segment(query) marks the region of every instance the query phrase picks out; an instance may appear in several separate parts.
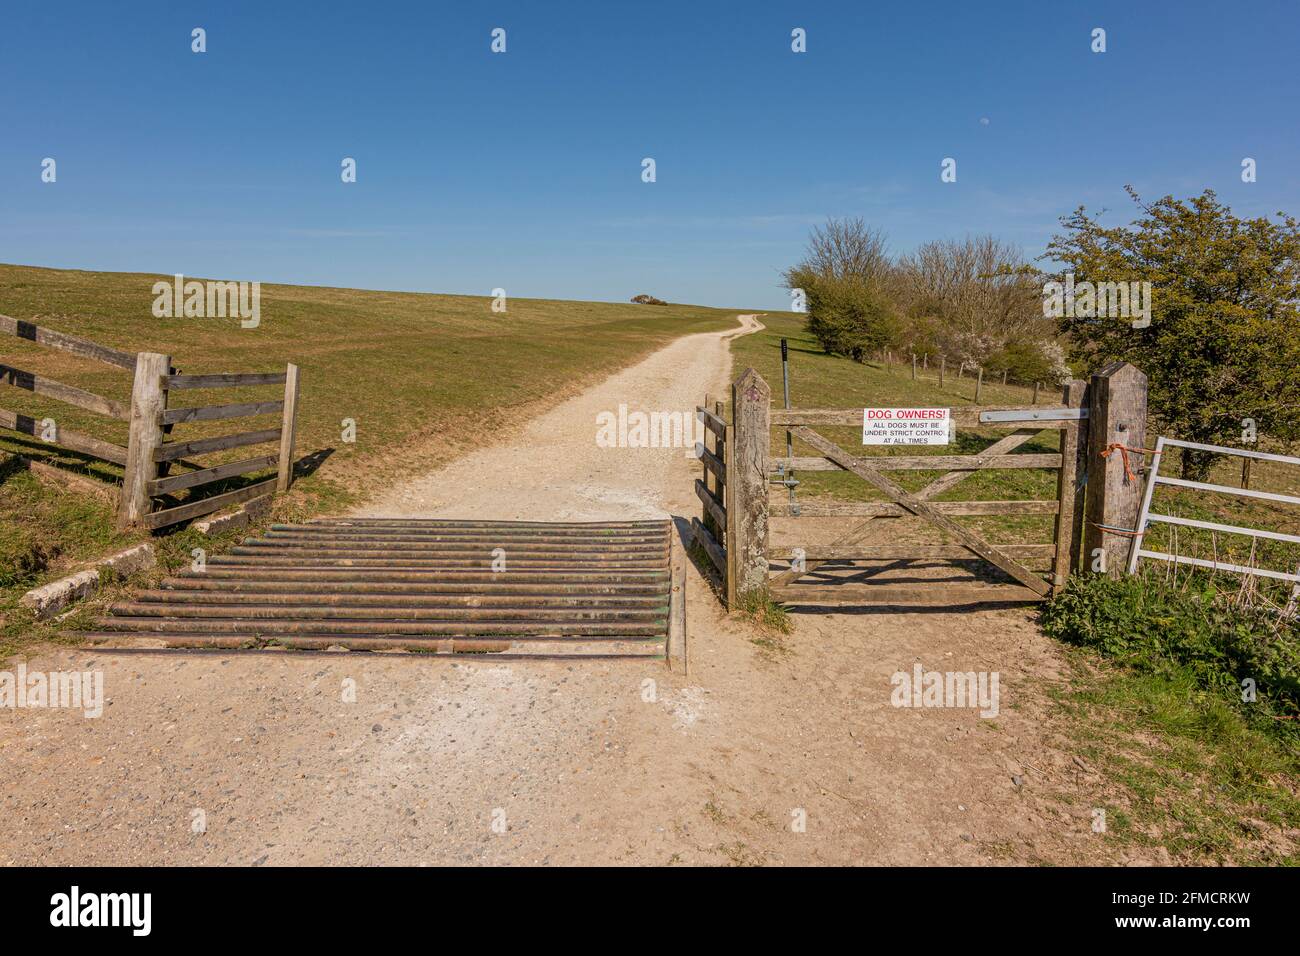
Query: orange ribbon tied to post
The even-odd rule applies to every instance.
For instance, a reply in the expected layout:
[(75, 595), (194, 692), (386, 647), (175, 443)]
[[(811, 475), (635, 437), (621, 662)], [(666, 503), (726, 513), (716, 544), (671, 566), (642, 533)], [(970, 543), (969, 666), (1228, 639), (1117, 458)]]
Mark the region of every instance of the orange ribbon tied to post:
[(1140, 454), (1154, 454), (1156, 450), (1126, 446), (1122, 443), (1116, 442), (1108, 445), (1099, 455), (1104, 459), (1108, 458), (1112, 453), (1118, 450), (1120, 452), (1126, 477), (1130, 481), (1135, 481), (1137, 477), (1130, 464), (1129, 453)]

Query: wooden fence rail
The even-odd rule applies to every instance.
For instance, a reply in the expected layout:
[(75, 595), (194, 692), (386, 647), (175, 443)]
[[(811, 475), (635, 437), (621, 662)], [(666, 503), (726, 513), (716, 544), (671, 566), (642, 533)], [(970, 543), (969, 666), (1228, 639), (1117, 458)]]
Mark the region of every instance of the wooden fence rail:
[(265, 414), (281, 413), (285, 405), (282, 401), (235, 403), (211, 406), (170, 408), (163, 412), (163, 425), (197, 421), (222, 420), (245, 417), (254, 417)]
[[(0, 383), (123, 422), (129, 419), (129, 408), (121, 402), (6, 364), (0, 364)], [(0, 409), (0, 426), (30, 436), (72, 452), (125, 466), (129, 455), (128, 449), (107, 441), (61, 427), (57, 422), (50, 424), (22, 414)], [(100, 345), (80, 337), (48, 329), (0, 314), (0, 334), (13, 336), (44, 346), (108, 364), (120, 369), (135, 368), (135, 355)]]
[(129, 419), (129, 411), (123, 403), (29, 372), (0, 363), (0, 380), (11, 386), (29, 391), (101, 415), (125, 421)]
[[(79, 454), (101, 459), (119, 465), (125, 465), (127, 458), (127, 449), (121, 446), (73, 431), (57, 427), (57, 437), (52, 443)], [(0, 409), (0, 426), (44, 441), (40, 423), (32, 417)]]
[(41, 327), (29, 322), (19, 320), (0, 314), (0, 334), (7, 334), (83, 357), (103, 362), (128, 371), (134, 371), (136, 364), (136, 354), (110, 348), (77, 336)]
[(193, 389), (208, 389), (226, 387), (266, 385), (283, 385), (287, 379), (287, 373), (222, 373), (218, 374), (183, 375), (172, 375), (164, 376), (162, 386), (166, 390), (171, 391)]

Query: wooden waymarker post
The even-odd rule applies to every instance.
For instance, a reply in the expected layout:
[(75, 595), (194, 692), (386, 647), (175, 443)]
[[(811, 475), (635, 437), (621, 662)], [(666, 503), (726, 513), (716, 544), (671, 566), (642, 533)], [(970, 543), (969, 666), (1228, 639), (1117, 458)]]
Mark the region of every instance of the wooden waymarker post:
[(917, 358), (915, 353), (912, 353), (912, 379), (914, 382), (917, 378)]
[(1133, 449), (1144, 449), (1147, 412), (1147, 376), (1131, 364), (1116, 361), (1092, 376), (1088, 391), (1089, 412), (1088, 445), (1086, 464), (1088, 474), (1083, 563), (1090, 568), (1097, 548), (1103, 550), (1107, 575), (1118, 576), (1126, 569), (1133, 537), (1107, 530), (1134, 531), (1144, 489), (1142, 474), (1143, 454), (1130, 451), (1127, 456), (1136, 478), (1130, 481), (1125, 472), (1124, 458), (1119, 449), (1103, 458), (1102, 453), (1115, 443)]
[(1036, 405), (1038, 402), (1041, 383), (1036, 381), (1034, 385), (1032, 404)]
[(158, 353), (142, 352), (137, 354), (130, 411), (128, 451), (118, 513), (118, 528), (124, 529), (141, 524), (150, 511), (149, 483), (159, 477), (155, 454), (162, 444), (164, 435), (162, 422), (166, 404), (166, 391), (163, 386), (163, 378), (171, 371), (171, 356)]
[(978, 374), (974, 399), (975, 403), (978, 404), (980, 400), (982, 387), (983, 375), (983, 368), (981, 365), (978, 369)]
[(946, 356), (941, 356), (940, 362), (939, 381), (940, 387), (944, 384), (946, 360)]

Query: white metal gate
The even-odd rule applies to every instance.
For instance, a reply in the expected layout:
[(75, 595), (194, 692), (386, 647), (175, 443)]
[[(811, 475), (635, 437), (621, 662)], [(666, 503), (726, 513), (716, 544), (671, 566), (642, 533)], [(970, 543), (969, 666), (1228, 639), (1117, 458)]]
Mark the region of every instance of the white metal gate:
[(1151, 512), (1151, 503), (1156, 485), (1181, 487), (1300, 506), (1300, 497), (1251, 489), (1160, 476), (1159, 471), (1164, 448), (1175, 447), (1300, 466), (1300, 458), (1159, 437), (1149, 467), (1148, 480), (1140, 508), (1127, 570), (1130, 575), (1135, 572), (1140, 558), (1144, 558), (1293, 582), (1297, 586), (1292, 594), (1300, 594), (1300, 568), (1290, 572), (1241, 565), (1146, 549), (1143, 544), (1148, 525), (1153, 522), (1184, 526), (1219, 532), (1300, 544), (1300, 536), (1273, 531), (1219, 523)]

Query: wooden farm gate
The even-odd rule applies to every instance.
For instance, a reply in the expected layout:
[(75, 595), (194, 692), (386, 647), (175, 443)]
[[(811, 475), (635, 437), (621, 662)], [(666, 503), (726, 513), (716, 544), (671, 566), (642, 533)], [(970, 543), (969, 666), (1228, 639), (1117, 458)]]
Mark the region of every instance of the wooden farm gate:
[[(696, 410), (707, 427), (701, 457), (705, 475), (694, 485), (704, 507), (704, 518), (694, 520), (695, 539), (718, 570), (730, 605), (748, 592), (765, 592), (778, 601), (791, 604), (837, 604), (942, 605), (1041, 600), (1063, 586), (1080, 559), (1079, 546), (1086, 524), (1090, 545), (1127, 548), (1127, 539), (1101, 540), (1118, 510), (1137, 500), (1137, 485), (1116, 486), (1107, 456), (1111, 445), (1140, 444), (1141, 426), (1133, 420), (1145, 418), (1145, 379), (1130, 366), (1117, 364), (1093, 377), (1092, 384), (1075, 380), (1065, 385), (1060, 406), (969, 406), (950, 409), (957, 429), (1009, 429), (997, 442), (974, 455), (856, 456), (818, 431), (822, 425), (863, 427), (864, 408), (772, 409), (770, 387), (752, 368), (733, 385), (729, 418), (722, 403), (708, 403)], [(981, 471), (1031, 468), (1057, 471), (1056, 496), (1049, 500), (941, 501), (939, 497)], [(936, 561), (984, 561), (1010, 579), (1009, 583), (962, 582), (861, 583), (857, 578), (883, 561), (903, 564)], [(858, 476), (886, 499), (866, 502), (769, 500), (772, 487), (785, 488), (788, 475), (811, 471), (841, 471)], [(1049, 514), (1053, 519), (1052, 541), (1029, 544), (995, 544), (956, 517)], [(770, 519), (845, 518), (832, 541), (798, 547), (771, 547)], [(948, 539), (940, 545), (882, 543), (881, 519), (914, 515)], [(774, 457), (770, 450), (773, 427), (814, 450), (817, 456)], [(889, 473), (908, 470), (944, 472), (917, 492), (905, 490)], [(1058, 432), (1055, 452), (1015, 453), (1044, 429)], [(1090, 461), (1096, 476), (1095, 501), (1084, 501)]]
[[(84, 338), (0, 315), (0, 333), (103, 363), (133, 374), (131, 400), (121, 402), (6, 364), (0, 364), (0, 382), (127, 424), (129, 437), (125, 446), (61, 427), (51, 419), (38, 422), (35, 418), (0, 408), (0, 426), (48, 444), (123, 467), (123, 483), (118, 494), (118, 522), (121, 527), (140, 526), (157, 529), (287, 489), (291, 483), (299, 380), (297, 365), (289, 364), (284, 372), (181, 375), (168, 355), (148, 352), (130, 353), (104, 346)], [(284, 387), (283, 399), (185, 407), (171, 406), (172, 392), (200, 389), (220, 389), (270, 385)], [(180, 442), (168, 440), (176, 425), (272, 414), (280, 419), (270, 428)], [(211, 466), (192, 461), (194, 456), (262, 443), (278, 445), (276, 452)], [(276, 477), (219, 494), (202, 496), (200, 488), (276, 468)]]

